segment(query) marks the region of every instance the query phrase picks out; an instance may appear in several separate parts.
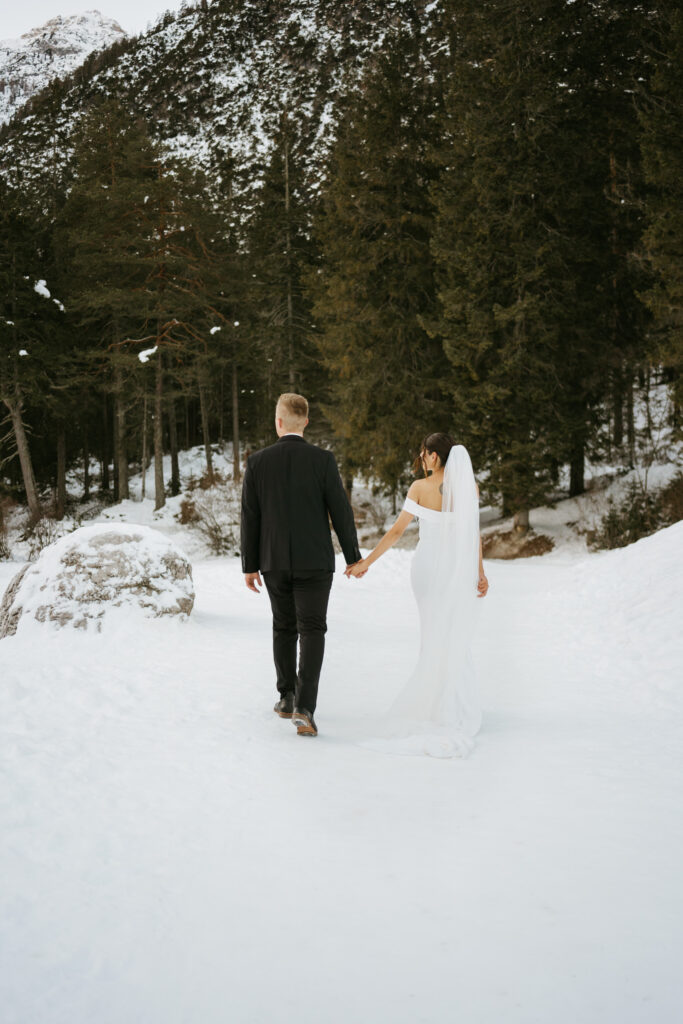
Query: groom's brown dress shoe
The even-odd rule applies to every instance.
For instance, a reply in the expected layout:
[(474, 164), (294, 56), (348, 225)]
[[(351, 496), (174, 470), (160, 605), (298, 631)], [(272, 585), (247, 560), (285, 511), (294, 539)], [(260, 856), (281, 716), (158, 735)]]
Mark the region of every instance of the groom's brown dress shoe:
[(304, 709), (295, 709), (292, 718), (293, 723), (297, 726), (297, 735), (310, 735), (314, 736), (319, 733), (312, 714)]
[(274, 710), (280, 717), (287, 718), (292, 718), (294, 707), (294, 697), (293, 693), (287, 693), (274, 705)]

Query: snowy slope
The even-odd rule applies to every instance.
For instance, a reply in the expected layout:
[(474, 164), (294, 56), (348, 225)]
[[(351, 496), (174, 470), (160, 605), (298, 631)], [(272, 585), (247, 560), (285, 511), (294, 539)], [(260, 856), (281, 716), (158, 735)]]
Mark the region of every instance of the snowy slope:
[[(84, 111), (93, 101), (113, 96), (147, 118), (150, 127), (170, 151), (191, 159), (216, 175), (228, 160), (233, 163), (232, 192), (240, 216), (247, 217), (284, 113), (295, 125), (299, 163), (305, 175), (307, 193), (319, 189), (326, 156), (334, 140), (341, 96), (357, 80), (364, 66), (385, 44), (387, 33), (407, 16), (403, 0), (368, 0), (363, 4), (347, 4), (339, 0), (280, 0), (276, 3), (262, 3), (251, 0), (222, 0), (203, 9), (198, 4), (160, 16), (155, 25), (105, 64), (65, 86), (57, 101), (45, 94), (32, 112), (16, 119), (3, 141), (0, 172), (12, 181), (29, 182), (39, 188), (46, 164), (66, 165), (71, 157), (70, 137)], [(419, 0), (416, 6), (426, 38), (439, 15), (440, 4)]]
[[(680, 1018), (683, 996), (679, 954), (683, 942), (681, 676), (680, 630), (683, 523), (623, 550), (486, 564), (491, 583), (475, 645), (486, 714), (476, 749), (466, 762), (382, 756), (357, 745), (368, 718), (387, 706), (417, 653), (416, 614), (408, 584), (410, 551), (390, 551), (361, 582), (336, 577), (318, 715), (320, 737), (305, 741), (271, 711), (274, 695), (267, 596), (246, 593), (236, 558), (195, 563), (196, 610), (186, 625), (130, 620), (99, 637), (45, 633), (41, 645), (20, 636), (0, 642), (0, 874), (2, 878), (0, 999), (5, 1024), (129, 1024), (133, 1020), (213, 1024), (414, 1023), (511, 1024), (668, 1024)], [(18, 566), (0, 562), (0, 588)]]
[(96, 9), (78, 15), (58, 16), (24, 34), (19, 39), (0, 40), (0, 124), (7, 122), (30, 97), (44, 88), (55, 78), (62, 78), (80, 65), (88, 54), (105, 48), (126, 35), (117, 22), (104, 16)]

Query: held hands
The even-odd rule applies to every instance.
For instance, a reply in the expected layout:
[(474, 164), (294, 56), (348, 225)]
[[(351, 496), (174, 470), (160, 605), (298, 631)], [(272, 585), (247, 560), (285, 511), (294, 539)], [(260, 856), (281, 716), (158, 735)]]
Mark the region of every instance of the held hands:
[(344, 573), (347, 578), (362, 578), (368, 570), (368, 566), (365, 564), (366, 560), (362, 558), (361, 560), (353, 564), (347, 566)]

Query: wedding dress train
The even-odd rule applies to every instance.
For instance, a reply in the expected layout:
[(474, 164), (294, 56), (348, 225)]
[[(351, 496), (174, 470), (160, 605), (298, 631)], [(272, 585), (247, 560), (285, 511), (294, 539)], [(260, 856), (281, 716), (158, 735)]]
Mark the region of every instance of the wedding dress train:
[(478, 611), (479, 510), (477, 493), (469, 455), (462, 445), (452, 447), (445, 467), (442, 511), (431, 510), (406, 498), (404, 510), (419, 518), (419, 541), (411, 564), (411, 584), (419, 611), (420, 645), (417, 665), (384, 718), (378, 735), (362, 745), (389, 753), (427, 755), (442, 757), (464, 757), (472, 750), (482, 717), (471, 647)]

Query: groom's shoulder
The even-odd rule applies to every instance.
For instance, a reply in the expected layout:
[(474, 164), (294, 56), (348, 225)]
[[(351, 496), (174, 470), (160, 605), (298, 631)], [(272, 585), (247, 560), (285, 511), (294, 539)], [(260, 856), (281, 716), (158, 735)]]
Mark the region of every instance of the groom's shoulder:
[[(281, 443), (278, 441), (259, 450), (250, 453), (247, 460), (253, 465), (260, 462), (281, 457), (288, 449), (292, 451), (290, 445)], [(331, 450), (320, 447), (305, 440), (305, 443), (294, 442), (296, 451), (308, 458), (322, 462), (326, 460), (334, 460), (334, 454)]]
[(277, 445), (273, 444), (249, 453), (247, 457), (247, 464), (252, 470), (264, 463), (268, 463), (270, 459), (278, 457)]
[(313, 457), (321, 460), (334, 458), (334, 454), (331, 450), (318, 446), (308, 442), (307, 444), (307, 448), (311, 453)]

